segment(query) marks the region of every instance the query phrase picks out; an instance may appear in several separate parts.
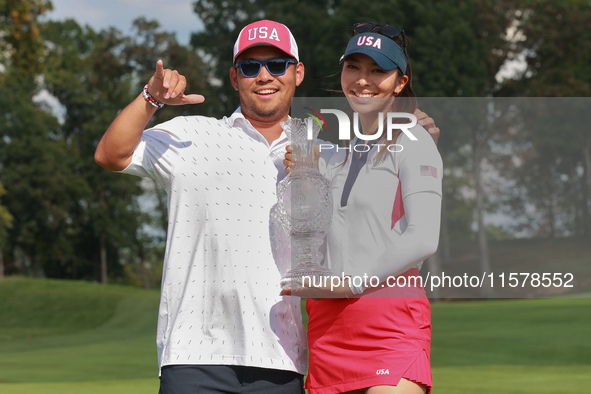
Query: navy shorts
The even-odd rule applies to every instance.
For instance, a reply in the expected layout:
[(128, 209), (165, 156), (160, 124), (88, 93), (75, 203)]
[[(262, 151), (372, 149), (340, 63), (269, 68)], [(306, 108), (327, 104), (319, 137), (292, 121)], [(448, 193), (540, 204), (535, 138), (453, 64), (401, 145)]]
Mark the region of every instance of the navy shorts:
[(161, 372), (159, 394), (229, 393), (254, 393), (277, 394), (304, 394), (303, 383), (303, 376), (295, 372), (252, 367), (242, 366), (210, 365), (172, 365), (162, 367)]

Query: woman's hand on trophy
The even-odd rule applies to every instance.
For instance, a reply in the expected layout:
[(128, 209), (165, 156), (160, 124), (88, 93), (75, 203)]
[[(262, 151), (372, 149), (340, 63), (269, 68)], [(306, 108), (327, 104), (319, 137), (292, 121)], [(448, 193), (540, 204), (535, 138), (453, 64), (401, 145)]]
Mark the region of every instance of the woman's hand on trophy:
[[(319, 282), (324, 282), (322, 286), (318, 286), (313, 283), (304, 283), (305, 287), (300, 287), (289, 289), (283, 289), (280, 294), (283, 296), (296, 296), (304, 298), (318, 299), (329, 298), (351, 298), (354, 296), (347, 281), (337, 281), (340, 283), (333, 283), (330, 279), (332, 278), (328, 276), (326, 281), (319, 279)], [(334, 278), (340, 279), (338, 276)]]

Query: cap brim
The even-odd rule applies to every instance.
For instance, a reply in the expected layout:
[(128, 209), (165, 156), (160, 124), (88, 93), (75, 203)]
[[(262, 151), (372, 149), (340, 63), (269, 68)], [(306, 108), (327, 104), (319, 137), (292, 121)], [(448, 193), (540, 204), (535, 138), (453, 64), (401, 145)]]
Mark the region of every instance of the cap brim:
[(375, 61), (378, 66), (387, 71), (389, 71), (398, 68), (398, 65), (393, 61), (381, 53), (371, 49), (372, 48), (357, 48), (345, 54), (344, 57), (345, 59), (349, 56), (356, 53), (364, 54), (370, 57)]
[(290, 54), (286, 52), (282, 49), (276, 46), (269, 43), (257, 43), (250, 45), (238, 52), (234, 58), (234, 61), (243, 53), (247, 50), (251, 48), (262, 46), (267, 46), (279, 49), (280, 50), (285, 54), (287, 58), (294, 58), (299, 61), (297, 58)]

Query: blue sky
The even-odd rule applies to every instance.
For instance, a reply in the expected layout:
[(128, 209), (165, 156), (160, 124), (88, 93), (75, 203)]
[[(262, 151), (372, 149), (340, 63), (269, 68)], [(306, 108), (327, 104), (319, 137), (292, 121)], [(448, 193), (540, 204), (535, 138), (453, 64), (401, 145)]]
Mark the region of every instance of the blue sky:
[(188, 44), (191, 33), (201, 29), (202, 25), (197, 16), (193, 11), (192, 0), (51, 0), (55, 10), (47, 14), (48, 19), (55, 20), (62, 20), (68, 18), (74, 19), (81, 25), (88, 25), (97, 30), (112, 26), (117, 28), (126, 34), (130, 33), (132, 21), (141, 16), (151, 19), (156, 19), (164, 30), (175, 32), (178, 41), (182, 44)]

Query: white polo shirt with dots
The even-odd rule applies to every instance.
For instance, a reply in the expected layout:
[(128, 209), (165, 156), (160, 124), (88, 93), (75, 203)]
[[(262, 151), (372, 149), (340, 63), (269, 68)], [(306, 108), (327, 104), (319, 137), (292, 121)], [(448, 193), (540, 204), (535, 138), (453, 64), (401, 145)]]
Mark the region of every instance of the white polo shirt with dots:
[(277, 182), (285, 176), (283, 162), (287, 138), (284, 134), (270, 145), (264, 138), (244, 117), (238, 109), (231, 117), (220, 120), (201, 116), (178, 117), (145, 131), (129, 166), (122, 172), (154, 179), (168, 194), (168, 230), (163, 272), (157, 335), (159, 366), (195, 364), (238, 365), (294, 371), (304, 374), (307, 368), (306, 343), (299, 297), (280, 297), (280, 277), (290, 269), (289, 248), (278, 243), (289, 243), (273, 216)]

